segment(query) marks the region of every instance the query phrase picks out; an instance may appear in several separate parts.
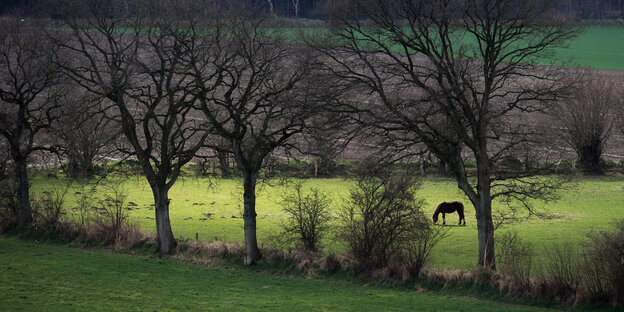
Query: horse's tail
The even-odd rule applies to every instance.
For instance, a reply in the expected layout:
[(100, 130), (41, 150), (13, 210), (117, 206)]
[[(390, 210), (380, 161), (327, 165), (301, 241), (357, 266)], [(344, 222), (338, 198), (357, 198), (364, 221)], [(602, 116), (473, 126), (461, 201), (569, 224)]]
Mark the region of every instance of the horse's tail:
[(465, 226), (465, 220), (464, 211), (464, 207), (463, 203), (459, 202), (458, 210), (457, 210), (459, 217), (459, 221), (461, 225), (461, 221), (463, 220)]

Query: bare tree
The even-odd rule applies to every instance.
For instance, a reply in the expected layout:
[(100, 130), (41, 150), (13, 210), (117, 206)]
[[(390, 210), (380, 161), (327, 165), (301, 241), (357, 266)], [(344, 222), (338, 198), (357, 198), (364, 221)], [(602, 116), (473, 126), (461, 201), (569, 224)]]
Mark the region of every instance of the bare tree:
[(336, 167), (336, 162), (349, 144), (357, 132), (357, 128), (345, 123), (346, 118), (338, 112), (327, 110), (317, 115), (317, 117), (309, 121), (301, 137), (298, 141), (300, 145), (299, 150), (305, 155), (312, 156), (313, 176), (330, 176)]
[[(556, 67), (534, 67), (535, 60), (575, 35), (576, 31), (555, 16), (555, 7), (551, 1), (481, 0), (471, 1), (344, 0), (331, 2), (329, 8), (333, 43), (315, 46), (326, 58), (325, 70), (357, 88), (359, 96), (350, 105), (362, 122), (384, 133), (394, 133), (394, 141), (411, 144), (421, 141), (438, 158), (449, 166), (449, 171), (475, 208), (479, 242), (478, 265), (495, 267), (492, 202), (496, 197), (506, 201), (517, 199), (530, 208), (528, 198), (553, 199), (552, 187), (558, 185), (557, 181), (529, 178), (540, 171), (496, 170), (496, 164), (523, 143), (535, 143), (532, 129), (517, 120), (519, 114), (542, 111), (547, 104), (557, 100), (566, 87), (559, 84)], [(476, 160), (476, 179), (471, 178), (471, 172), (464, 167), (466, 158)]]
[(315, 84), (309, 84), (307, 89), (303, 89), (304, 83), (308, 82), (307, 68), (300, 63), (301, 47), (286, 44), (278, 29), (268, 27), (266, 17), (259, 14), (259, 10), (238, 5), (232, 0), (227, 6), (214, 9), (211, 16), (205, 19), (207, 25), (200, 31), (211, 30), (189, 60), (193, 70), (194, 82), (201, 109), (211, 125), (211, 132), (228, 141), (235, 160), (244, 177), (244, 226), (246, 254), (244, 263), (248, 265), (257, 262), (260, 258), (256, 234), (256, 210), (255, 189), (258, 174), (267, 156), (278, 147), (284, 147), (292, 136), (301, 132), (309, 115), (310, 104)]
[(269, 9), (269, 13), (272, 17), (274, 14), (274, 9), (273, 0), (266, 0), (268, 1)]
[(0, 22), (0, 74), (2, 81), (0, 85), (0, 134), (6, 139), (15, 170), (15, 177), (17, 181), (18, 225), (23, 226), (28, 225), (32, 220), (32, 215), (29, 194), (29, 183), (27, 171), (29, 158), (33, 152), (51, 148), (50, 145), (43, 144), (39, 138), (49, 128), (56, 117), (59, 106), (58, 100), (64, 89), (60, 87), (61, 81), (58, 68), (54, 65), (51, 45), (49, 41), (40, 37), (40, 28), (33, 24), (24, 22), (17, 16), (3, 18)]
[(325, 235), (329, 227), (329, 221), (332, 219), (329, 207), (332, 203), (331, 199), (327, 193), (321, 191), (317, 188), (312, 187), (308, 188), (304, 188), (304, 181), (300, 180), (295, 180), (292, 185), (292, 190), (283, 194), (281, 206), (288, 216), (281, 226), (283, 230), (279, 235), (279, 240), (284, 240), (289, 243), (294, 243), (296, 247), (300, 248), (307, 251), (317, 252), (321, 248), (320, 244), (321, 240)]
[(119, 125), (115, 124), (114, 120), (106, 117), (106, 114), (103, 109), (103, 102), (99, 99), (90, 99), (86, 96), (74, 95), (66, 98), (62, 103), (60, 117), (53, 130), (54, 134), (60, 141), (59, 148), (62, 153), (68, 160), (68, 173), (72, 178), (85, 179), (90, 179), (95, 175), (94, 161), (96, 157), (101, 156), (105, 149), (112, 151), (114, 148), (113, 144), (117, 139), (119, 132)]
[(571, 99), (559, 102), (557, 106), (553, 108), (553, 116), (561, 122), (564, 133), (564, 140), (577, 152), (582, 169), (588, 173), (600, 173), (602, 169), (600, 163), (604, 147), (616, 124), (616, 117), (620, 100), (617, 96), (617, 85), (603, 77), (599, 77), (595, 75), (585, 77), (581, 87), (576, 90)]
[(190, 93), (190, 87), (184, 60), (188, 55), (189, 47), (197, 34), (186, 31), (187, 24), (197, 22), (190, 18), (195, 9), (202, 9), (193, 1), (134, 1), (129, 3), (131, 16), (126, 15), (128, 2), (122, 1), (105, 2), (85, 0), (80, 2), (65, 2), (62, 6), (63, 21), (69, 31), (59, 30), (51, 34), (61, 48), (61, 52), (73, 55), (77, 60), (75, 64), (65, 67), (66, 73), (88, 91), (106, 99), (115, 110), (114, 118), (120, 126), (127, 143), (120, 149), (126, 154), (136, 157), (153, 191), (159, 252), (163, 255), (170, 253), (177, 246), (170, 225), (168, 192), (180, 175), (182, 166), (191, 160), (203, 143), (206, 135), (200, 128), (198, 119), (192, 116), (194, 98)]
[(617, 120), (616, 124), (621, 134), (624, 135), (624, 85), (620, 85), (616, 97), (619, 101), (619, 105), (616, 109), (617, 114), (616, 116)]
[(300, 0), (292, 0), (293, 7), (295, 15), (295, 17), (299, 18), (297, 17), (299, 17), (300, 8), (299, 10), (300, 4)]

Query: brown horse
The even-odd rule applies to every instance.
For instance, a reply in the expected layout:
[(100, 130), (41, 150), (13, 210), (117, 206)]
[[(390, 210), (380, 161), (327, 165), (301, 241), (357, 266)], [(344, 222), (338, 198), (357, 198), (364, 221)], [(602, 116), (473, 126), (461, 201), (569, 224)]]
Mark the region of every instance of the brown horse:
[(445, 224), (445, 213), (451, 213), (457, 211), (459, 218), (459, 225), (462, 225), (462, 219), (465, 226), (464, 208), (463, 204), (457, 200), (453, 202), (443, 202), (438, 205), (433, 215), (433, 223), (436, 224), (438, 220), (438, 215), (442, 212), (443, 220), (443, 224)]

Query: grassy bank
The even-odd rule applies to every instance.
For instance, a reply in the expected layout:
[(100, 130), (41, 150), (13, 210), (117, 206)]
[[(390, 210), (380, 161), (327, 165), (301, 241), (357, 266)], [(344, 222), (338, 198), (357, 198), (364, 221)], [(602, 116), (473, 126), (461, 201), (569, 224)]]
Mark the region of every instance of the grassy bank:
[(0, 238), (0, 310), (15, 311), (71, 311), (75, 310), (106, 311), (155, 310), (161, 311), (180, 310), (258, 311), (401, 311), (405, 310), (448, 311), (535, 311), (539, 308), (503, 304), (497, 302), (377, 288), (332, 282), (275, 276), (262, 273), (196, 266), (154, 258), (92, 252), (55, 245), (34, 243), (13, 239)]

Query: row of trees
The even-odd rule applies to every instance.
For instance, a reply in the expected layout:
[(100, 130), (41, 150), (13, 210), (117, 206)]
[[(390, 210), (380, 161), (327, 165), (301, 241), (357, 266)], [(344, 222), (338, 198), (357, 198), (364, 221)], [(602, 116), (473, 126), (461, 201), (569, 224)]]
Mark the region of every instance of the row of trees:
[(561, 11), (580, 19), (605, 19), (624, 18), (624, 1), (620, 0), (593, 0), (589, 1), (569, 0), (560, 0)]
[[(330, 33), (301, 35), (304, 43), (291, 43), (270, 16), (236, 1), (147, 0), (109, 1), (84, 0), (47, 3), (57, 19), (22, 22), (19, 17), (2, 20), (2, 75), (0, 132), (9, 146), (18, 183), (19, 225), (26, 225), (32, 220), (28, 195), (27, 163), (30, 155), (39, 150), (64, 151), (75, 167), (91, 166), (92, 157), (111, 145), (118, 154), (136, 159), (153, 192), (159, 250), (164, 256), (177, 246), (169, 220), (169, 190), (180, 176), (182, 167), (207, 149), (233, 157), (244, 178), (244, 204), (245, 264), (254, 264), (260, 257), (256, 235), (255, 185), (260, 169), (271, 153), (278, 149), (302, 148), (300, 142), (316, 142), (320, 148), (345, 144), (344, 133), (366, 135), (394, 159), (425, 148), (445, 163), (476, 210), (479, 238), (479, 265), (494, 267), (492, 200), (499, 198), (508, 203), (520, 203), (531, 209), (529, 199), (552, 199), (561, 181), (555, 178), (532, 178), (544, 172), (544, 166), (530, 160), (528, 152), (541, 143), (541, 131), (522, 122), (523, 115), (547, 112), (575, 87), (575, 79), (567, 79), (571, 71), (534, 65), (535, 60), (574, 37), (578, 30), (557, 17), (557, 8), (552, 2), (503, 0), (489, 1), (331, 1), (328, 5)], [(524, 167), (504, 166), (504, 159), (525, 155)], [(476, 159), (476, 175), (465, 167), (466, 159)]]
[[(559, 7), (559, 11), (570, 16), (580, 19), (607, 19), (624, 18), (624, 0), (594, 0), (590, 1), (578, 0), (558, 0)], [(323, 7), (327, 4), (327, 0), (251, 0), (247, 2), (270, 13), (268, 14), (289, 17), (303, 17), (316, 19), (328, 17)], [(0, 14), (6, 13), (16, 9), (24, 10), (28, 8), (31, 1), (19, 0), (13, 0), (9, 1), (4, 1), (0, 6)]]

